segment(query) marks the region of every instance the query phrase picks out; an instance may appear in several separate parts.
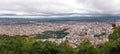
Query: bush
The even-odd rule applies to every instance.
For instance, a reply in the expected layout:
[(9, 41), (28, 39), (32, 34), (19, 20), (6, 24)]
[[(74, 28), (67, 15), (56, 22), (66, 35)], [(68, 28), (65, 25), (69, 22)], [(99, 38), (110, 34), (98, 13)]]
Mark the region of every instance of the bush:
[(32, 45), (35, 41), (34, 39), (31, 39), (20, 36), (10, 36), (2, 35), (4, 36), (0, 36), (1, 37), (0, 40), (0, 53), (5, 54), (29, 54), (29, 50), (31, 49)]
[(98, 49), (93, 46), (88, 39), (86, 39), (81, 43), (80, 44), (78, 47), (78, 51), (77, 54), (98, 54)]
[(113, 30), (115, 31), (113, 33), (109, 35), (109, 40), (112, 41), (116, 40), (116, 39), (120, 38), (120, 26), (117, 27), (116, 26)]

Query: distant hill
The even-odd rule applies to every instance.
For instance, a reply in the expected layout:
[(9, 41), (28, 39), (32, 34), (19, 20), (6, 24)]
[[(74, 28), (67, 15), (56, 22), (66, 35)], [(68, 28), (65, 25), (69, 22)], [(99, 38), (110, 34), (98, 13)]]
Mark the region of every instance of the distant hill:
[(85, 22), (107, 22), (120, 21), (120, 16), (76, 16), (70, 17), (72, 16), (66, 17), (48, 17), (46, 18), (42, 17), (38, 18), (40, 17), (36, 18), (34, 16), (30, 16), (33, 18), (26, 17), (22, 18), (24, 17), (13, 17), (15, 18), (11, 17), (0, 17), (0, 25), (1, 23), (4, 24), (10, 24), (11, 23), (12, 25), (13, 22), (17, 24), (28, 24), (40, 22), (60, 22), (63, 21), (61, 22), (66, 21), (72, 21)]

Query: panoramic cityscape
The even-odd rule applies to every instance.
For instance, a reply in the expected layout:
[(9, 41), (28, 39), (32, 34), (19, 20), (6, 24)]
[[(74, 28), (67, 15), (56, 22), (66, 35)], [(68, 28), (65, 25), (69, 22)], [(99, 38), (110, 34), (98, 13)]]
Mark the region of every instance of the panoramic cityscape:
[(93, 0), (10, 0), (12, 1), (6, 0), (1, 0), (0, 3), (0, 54), (120, 54), (120, 9), (119, 4), (120, 6), (120, 1), (118, 0), (97, 0), (99, 1)]
[[(28, 35), (36, 36), (38, 34), (42, 34), (42, 32), (47, 31), (55, 31), (65, 29), (67, 29), (66, 32), (70, 33), (64, 37), (60, 39), (53, 38), (43, 39), (41, 40), (48, 40), (59, 44), (67, 40), (69, 42), (75, 46), (73, 47), (77, 47), (82, 39), (88, 38), (91, 42), (91, 43), (95, 45), (103, 43), (108, 41), (108, 35), (109, 35), (114, 31), (111, 29), (115, 28), (113, 26), (114, 23), (116, 25), (114, 26), (119, 26), (119, 18), (111, 18), (110, 20), (110, 17), (107, 21), (105, 18), (101, 17), (102, 18), (103, 18), (102, 20), (98, 18), (101, 18), (99, 17), (86, 17), (86, 19), (82, 19), (81, 17), (79, 18), (76, 19), (78, 20), (68, 20), (70, 19), (66, 20), (62, 18), (58, 19), (60, 18), (56, 19), (48, 19), (50, 18), (44, 19), (28, 19), (30, 18), (26, 19), (14, 18), (10, 19), (8, 18), (4, 19), (4, 18), (2, 19), (1, 17), (0, 23), (1, 21), (0, 25), (1, 23), (0, 28), (0, 34), (6, 34), (11, 36), (20, 35), (26, 35), (30, 36)], [(100, 35), (104, 37), (101, 39), (95, 37)], [(115, 20), (117, 19), (118, 21)]]

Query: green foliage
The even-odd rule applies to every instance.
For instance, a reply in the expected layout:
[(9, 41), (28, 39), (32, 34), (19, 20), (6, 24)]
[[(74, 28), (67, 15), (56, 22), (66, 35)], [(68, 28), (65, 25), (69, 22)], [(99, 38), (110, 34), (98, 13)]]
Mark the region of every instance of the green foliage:
[(100, 54), (120, 54), (120, 50), (119, 52), (120, 48), (120, 38), (112, 42), (107, 42), (104, 44), (100, 46), (99, 47)]
[(34, 39), (30, 39), (20, 36), (15, 36), (13, 37), (5, 35), (1, 35), (3, 36), (0, 36), (0, 53), (5, 54), (30, 54), (28, 53), (29, 51), (30, 48), (31, 50), (32, 44), (33, 43), (35, 42)]
[(42, 39), (55, 38), (59, 38), (57, 39), (63, 38), (70, 33), (64, 31), (68, 30), (66, 29), (62, 29), (64, 30), (54, 31), (46, 31), (41, 34), (37, 34), (35, 38), (38, 39)]
[(109, 54), (120, 54), (120, 38), (118, 39), (116, 39), (116, 40), (112, 42), (110, 49), (110, 51), (111, 53)]
[(68, 42), (64, 42), (62, 43), (58, 46), (60, 50), (60, 53), (58, 54), (76, 54), (77, 52), (76, 48), (72, 48), (70, 45), (69, 47), (66, 43)]
[(109, 40), (112, 41), (116, 40), (116, 39), (120, 38), (120, 26), (119, 26), (115, 28), (114, 27), (114, 32), (113, 33), (109, 35)]
[(120, 26), (119, 26), (115, 28), (114, 29), (113, 33), (109, 35), (109, 42), (107, 42), (99, 47), (100, 50), (98, 50), (102, 52), (99, 54), (120, 54), (120, 50), (119, 52), (120, 48)]
[(75, 54), (75, 52), (74, 48), (73, 48), (69, 46), (65, 45), (64, 46), (58, 45), (55, 43), (48, 41), (43, 42), (41, 41), (36, 41), (35, 39), (26, 37), (27, 36), (18, 36), (20, 35), (15, 36), (1, 35), (0, 36), (0, 53), (3, 54)]
[(31, 52), (33, 54), (58, 54), (59, 53), (59, 49), (56, 44), (48, 41), (44, 41), (46, 42), (35, 42), (33, 45)]
[(107, 42), (98, 46), (99, 52), (99, 54), (110, 54), (111, 52), (110, 53), (111, 43), (109, 42)]
[(78, 51), (77, 54), (98, 54), (98, 49), (93, 46), (88, 39), (86, 39), (81, 43), (80, 44), (78, 47)]

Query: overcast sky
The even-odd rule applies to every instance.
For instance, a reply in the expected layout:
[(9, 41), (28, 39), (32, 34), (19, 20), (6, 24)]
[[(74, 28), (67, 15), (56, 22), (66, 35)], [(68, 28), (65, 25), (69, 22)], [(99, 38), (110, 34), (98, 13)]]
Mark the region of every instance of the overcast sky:
[(120, 12), (120, 0), (0, 0), (0, 14), (7, 13), (15, 13), (19, 15), (30, 14), (38, 14), (42, 15), (47, 14), (67, 14), (74, 13), (72, 14), (81, 13), (104, 13), (108, 14), (106, 13), (110, 14), (108, 13), (115, 14), (119, 14)]

